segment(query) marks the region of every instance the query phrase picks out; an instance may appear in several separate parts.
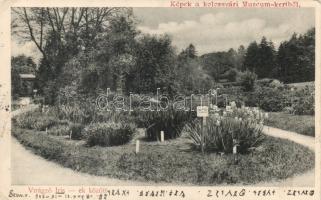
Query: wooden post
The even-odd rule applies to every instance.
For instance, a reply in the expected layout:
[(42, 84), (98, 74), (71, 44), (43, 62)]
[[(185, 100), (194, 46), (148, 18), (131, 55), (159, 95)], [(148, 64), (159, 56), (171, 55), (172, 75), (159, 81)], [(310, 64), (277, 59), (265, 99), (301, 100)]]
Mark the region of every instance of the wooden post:
[(70, 132), (69, 138), (71, 141), (72, 133), (72, 129)]
[(137, 155), (139, 153), (139, 149), (140, 141), (138, 140), (136, 140), (136, 151), (135, 151)]
[(215, 95), (216, 99), (215, 105), (217, 106), (218, 96), (218, 94)]
[(228, 105), (227, 96), (225, 96), (226, 106)]
[(201, 127), (201, 142), (200, 140), (201, 149), (202, 153), (204, 153), (205, 143), (205, 130), (204, 126), (206, 126), (206, 116), (207, 118), (209, 114), (208, 113), (208, 106), (198, 106), (197, 109), (197, 117), (198, 117), (202, 118)]
[(164, 142), (164, 131), (161, 131), (160, 135), (161, 133), (161, 142)]
[(204, 153), (205, 141), (205, 131), (206, 121), (206, 117), (202, 117), (201, 133), (201, 149), (202, 153)]
[(204, 149), (203, 146), (204, 148), (203, 141), (203, 129), (204, 129), (203, 125), (203, 121), (202, 120), (201, 127), (201, 145), (200, 143), (201, 147), (201, 152), (204, 153)]

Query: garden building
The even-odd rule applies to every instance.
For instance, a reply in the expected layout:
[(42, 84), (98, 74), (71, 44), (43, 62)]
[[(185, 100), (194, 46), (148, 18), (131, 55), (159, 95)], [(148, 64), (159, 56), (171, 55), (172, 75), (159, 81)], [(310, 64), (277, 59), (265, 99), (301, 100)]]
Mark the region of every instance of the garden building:
[(32, 96), (33, 94), (34, 85), (35, 79), (35, 75), (33, 74), (19, 74), (19, 75), (21, 79), (21, 91), (20, 95), (23, 96)]

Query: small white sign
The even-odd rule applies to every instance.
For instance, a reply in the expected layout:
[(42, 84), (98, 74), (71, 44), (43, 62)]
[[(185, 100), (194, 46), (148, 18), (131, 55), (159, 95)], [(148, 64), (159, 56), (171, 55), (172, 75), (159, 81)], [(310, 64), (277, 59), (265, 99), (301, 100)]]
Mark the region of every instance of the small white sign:
[(208, 115), (208, 106), (197, 106), (197, 117), (208, 117), (209, 113)]
[(235, 146), (237, 145), (233, 146), (233, 154), (237, 154), (237, 146)]
[(164, 131), (161, 131), (161, 142), (164, 142)]

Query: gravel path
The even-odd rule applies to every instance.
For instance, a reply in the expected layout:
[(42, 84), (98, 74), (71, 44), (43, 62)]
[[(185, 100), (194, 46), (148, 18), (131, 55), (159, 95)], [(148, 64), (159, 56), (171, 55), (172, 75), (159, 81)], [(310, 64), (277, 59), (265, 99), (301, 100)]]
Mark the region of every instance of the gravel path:
[[(156, 185), (151, 182), (146, 182), (128, 181), (89, 175), (84, 173), (80, 173), (67, 168), (65, 168), (53, 162), (46, 160), (43, 158), (34, 154), (30, 151), (24, 148), (13, 136), (11, 140), (12, 176), (12, 184), (19, 185), (97, 185)], [(275, 128), (265, 127), (264, 132), (268, 135), (290, 140), (314, 150), (315, 146), (315, 142), (314, 138)], [(305, 173), (280, 181), (275, 181), (264, 183), (260, 183), (255, 186), (314, 186), (314, 169)], [(157, 185), (172, 185), (174, 184), (162, 183), (157, 183)]]

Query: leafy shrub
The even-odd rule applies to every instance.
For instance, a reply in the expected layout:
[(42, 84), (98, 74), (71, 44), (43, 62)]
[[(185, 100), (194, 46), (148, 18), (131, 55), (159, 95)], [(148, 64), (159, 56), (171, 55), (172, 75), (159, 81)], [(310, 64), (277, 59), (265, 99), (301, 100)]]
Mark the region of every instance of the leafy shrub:
[(268, 87), (273, 80), (273, 79), (268, 78), (264, 78), (262, 79), (256, 80), (256, 85), (263, 87)]
[(282, 112), (288, 114), (294, 114), (294, 110), (293, 107), (289, 106), (287, 106), (283, 108)]
[(56, 81), (52, 80), (48, 81), (47, 82), (44, 86), (43, 85), (42, 91), (44, 98), (44, 103), (47, 105), (54, 105), (55, 102), (58, 95), (58, 85)]
[(225, 77), (231, 82), (235, 82), (238, 74), (239, 73), (237, 69), (233, 68), (232, 68), (226, 72), (226, 76)]
[(257, 80), (256, 83), (258, 86), (263, 87), (279, 88), (281, 88), (285, 86), (283, 83), (276, 79), (264, 78), (263, 79)]
[(148, 127), (148, 122), (146, 120), (146, 111), (133, 110), (135, 111), (131, 112), (131, 116), (133, 121), (133, 123), (135, 123), (138, 128), (143, 128)]
[(241, 75), (240, 80), (241, 86), (243, 87), (244, 91), (250, 91), (254, 89), (256, 78), (257, 80), (257, 75), (255, 73), (248, 71), (246, 71)]
[(286, 106), (289, 101), (287, 95), (288, 91), (285, 90), (280, 88), (263, 87), (257, 86), (254, 91), (246, 94), (246, 96), (245, 105), (253, 107), (259, 107), (264, 110), (268, 112), (275, 112), (282, 111)]
[[(206, 124), (203, 128), (204, 148), (205, 151), (212, 151), (230, 153), (233, 151), (233, 146), (237, 144), (238, 145), (238, 152), (243, 153), (247, 153), (251, 147), (257, 147), (263, 142), (264, 138), (262, 132), (264, 116), (258, 109), (251, 110), (248, 108), (236, 108), (235, 103), (234, 106), (230, 107), (225, 111), (223, 111), (223, 115), (216, 113), (213, 117), (209, 117)], [(194, 145), (197, 149), (201, 149), (201, 139), (202, 135), (201, 122), (197, 120), (191, 124), (186, 126), (185, 130), (188, 134)]]
[(112, 146), (125, 144), (131, 140), (135, 131), (135, 125), (131, 124), (108, 123), (107, 123), (94, 123), (85, 127), (84, 132), (86, 133), (87, 137), (87, 143), (89, 146), (93, 146), (97, 145), (102, 146)]
[(70, 126), (71, 135), (71, 139), (73, 139), (77, 140), (86, 138), (86, 133), (82, 130), (84, 129), (84, 125), (77, 123), (72, 123)]
[(294, 95), (293, 110), (293, 114), (302, 115), (314, 115), (315, 109), (314, 97), (315, 93), (314, 87), (315, 86), (311, 87), (306, 86), (306, 87), (300, 90), (297, 90)]
[(186, 123), (190, 122), (193, 118), (193, 113), (189, 111), (178, 111), (171, 108), (165, 111), (154, 112), (152, 111), (148, 111), (142, 114), (144, 118), (144, 122), (146, 129), (147, 127), (146, 133), (147, 131), (147, 138), (150, 140), (160, 140), (160, 132), (164, 130), (164, 135), (165, 139), (173, 139), (179, 137), (181, 134), (181, 132)]
[(269, 85), (270, 87), (275, 88), (280, 88), (284, 87), (284, 84), (278, 80), (277, 81), (276, 79), (272, 81)]

